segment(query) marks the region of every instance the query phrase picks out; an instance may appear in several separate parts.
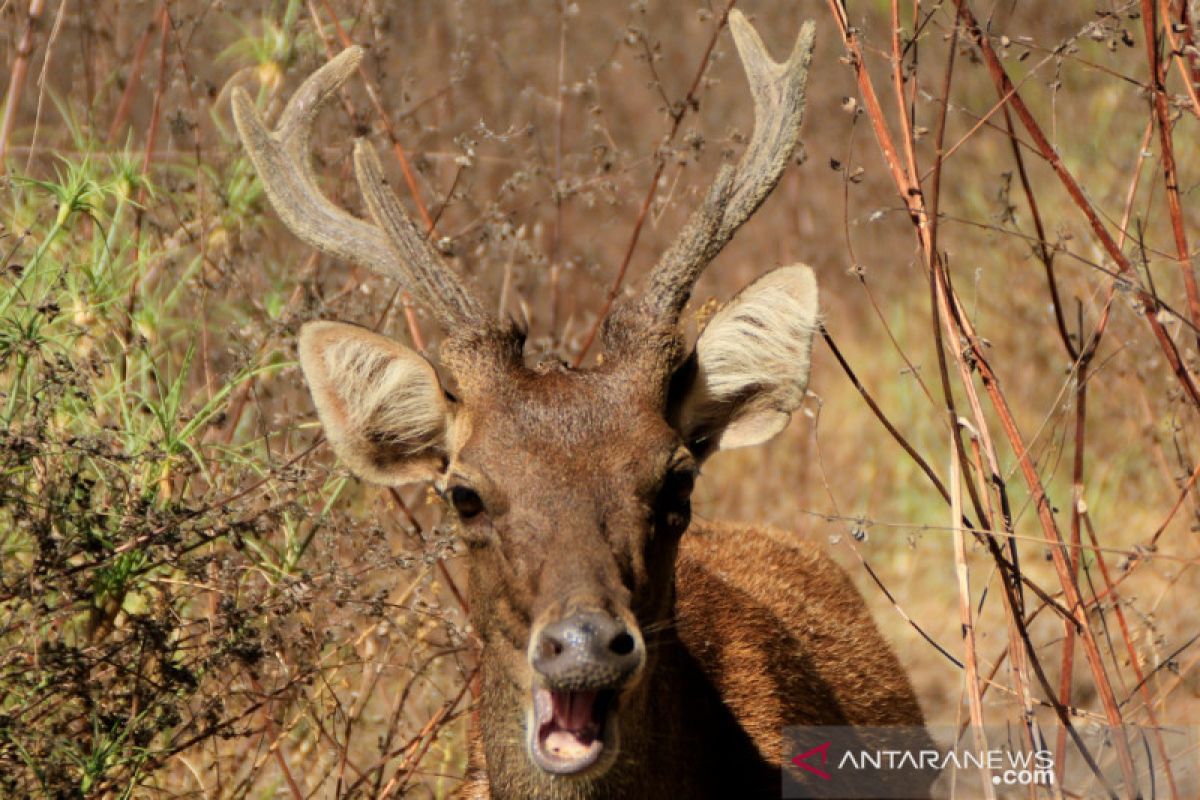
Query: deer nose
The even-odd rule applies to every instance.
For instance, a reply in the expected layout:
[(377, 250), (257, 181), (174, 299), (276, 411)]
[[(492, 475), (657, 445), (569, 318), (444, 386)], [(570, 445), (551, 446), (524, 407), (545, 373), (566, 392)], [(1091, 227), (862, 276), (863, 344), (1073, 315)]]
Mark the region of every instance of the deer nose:
[(640, 634), (612, 615), (600, 611), (582, 610), (544, 626), (536, 634), (530, 656), (531, 665), (553, 689), (567, 691), (599, 690), (617, 688), (632, 676), (643, 663), (645, 652)]

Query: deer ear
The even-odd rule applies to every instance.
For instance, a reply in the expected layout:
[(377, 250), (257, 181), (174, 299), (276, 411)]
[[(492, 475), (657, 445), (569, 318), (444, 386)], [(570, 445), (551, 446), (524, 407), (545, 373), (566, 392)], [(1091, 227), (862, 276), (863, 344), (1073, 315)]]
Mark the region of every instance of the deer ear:
[(697, 341), (694, 351), (672, 378), (669, 418), (698, 459), (720, 450), (763, 443), (784, 429), (805, 396), (809, 377), (812, 337), (818, 325), (818, 298), (815, 277), (810, 267), (795, 265), (771, 271), (747, 287), (713, 316)]
[(394, 485), (432, 478), (447, 460), (446, 438), (453, 409), (431, 364), (419, 354), (387, 338), (355, 325), (322, 321), (308, 323), (302, 328), (299, 339), (300, 362), (324, 430), (336, 454), (360, 477), (379, 484)]

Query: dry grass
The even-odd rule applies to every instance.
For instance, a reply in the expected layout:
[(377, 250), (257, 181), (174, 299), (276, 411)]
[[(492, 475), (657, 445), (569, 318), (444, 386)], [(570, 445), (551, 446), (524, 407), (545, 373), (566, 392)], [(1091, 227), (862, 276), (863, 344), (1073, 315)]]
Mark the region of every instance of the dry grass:
[[(0, 60), (11, 66), (0, 223), (0, 788), (14, 796), (443, 796), (461, 775), (472, 663), (456, 544), (422, 486), (391, 494), (350, 480), (323, 447), (294, 359), (295, 330), (306, 319), (335, 316), (411, 336), (395, 287), (346, 265), (312, 257), (273, 217), (232, 134), (228, 90), (243, 85), (271, 112), (344, 36), (371, 47), (364, 74), (316, 135), (327, 192), (357, 211), (347, 155), (353, 134), (395, 139), (412, 165), (412, 186), (446, 252), (509, 312), (529, 320), (532, 348), (578, 358), (627, 253), (631, 288), (667, 244), (722, 160), (738, 152), (751, 123), (749, 102), (726, 34), (685, 104), (723, 5), (568, 4), (563, 12), (517, 3), (272, 2), (253, 10), (205, 1), (79, 3), (0, 1)], [(1053, 739), (1057, 704), (1073, 722), (1196, 723), (1199, 719), (1195, 606), (1200, 508), (1196, 495), (1198, 330), (1188, 283), (1197, 232), (1198, 106), (1181, 73), (1196, 69), (1194, 4), (1147, 3), (996, 4), (982, 49), (946, 4), (897, 4), (897, 40), (888, 1), (853, 7), (839, 31), (839, 5), (743, 2), (777, 53), (806, 15), (819, 21), (802, 160), (701, 281), (695, 303), (724, 298), (769, 267), (802, 259), (818, 268), (827, 333), (881, 414), (946, 487), (961, 462), (969, 597), (959, 597), (952, 506), (868, 406), (827, 345), (818, 346), (808, 409), (769, 447), (720, 455), (707, 469), (695, 504), (700, 515), (760, 520), (821, 539), (848, 565), (912, 674), (931, 722), (965, 721), (972, 692), (988, 725), (1020, 720), (1024, 696)], [(959, 601), (974, 611), (976, 684), (924, 637), (963, 659)], [(1147, 47), (1144, 9), (1169, 9), (1179, 58)], [(415, 308), (411, 325), (432, 346), (439, 335)], [(1154, 103), (1152, 62), (1165, 80), (1164, 103)], [(963, 425), (952, 436), (944, 386)]]

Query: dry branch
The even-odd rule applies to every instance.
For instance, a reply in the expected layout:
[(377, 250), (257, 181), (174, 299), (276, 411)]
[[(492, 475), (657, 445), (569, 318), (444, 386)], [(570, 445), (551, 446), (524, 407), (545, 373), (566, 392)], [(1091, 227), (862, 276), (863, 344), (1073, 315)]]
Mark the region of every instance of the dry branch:
[(10, 78), (4, 106), (3, 118), (0, 122), (0, 176), (6, 172), (6, 159), (12, 132), (15, 125), (17, 112), (29, 67), (29, 60), (35, 46), (35, 37), (38, 24), (44, 10), (45, 0), (30, 0), (21, 37), (17, 45), (16, 56), (11, 68)]

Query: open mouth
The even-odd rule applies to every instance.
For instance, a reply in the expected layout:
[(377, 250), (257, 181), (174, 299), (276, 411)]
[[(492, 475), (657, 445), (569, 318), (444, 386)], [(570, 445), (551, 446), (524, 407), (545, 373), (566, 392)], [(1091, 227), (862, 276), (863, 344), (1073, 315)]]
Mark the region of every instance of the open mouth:
[(616, 726), (614, 717), (616, 694), (611, 690), (564, 691), (536, 687), (533, 691), (533, 712), (534, 720), (531, 751), (538, 766), (549, 772), (562, 775), (580, 774), (598, 762), (605, 751), (616, 752)]

